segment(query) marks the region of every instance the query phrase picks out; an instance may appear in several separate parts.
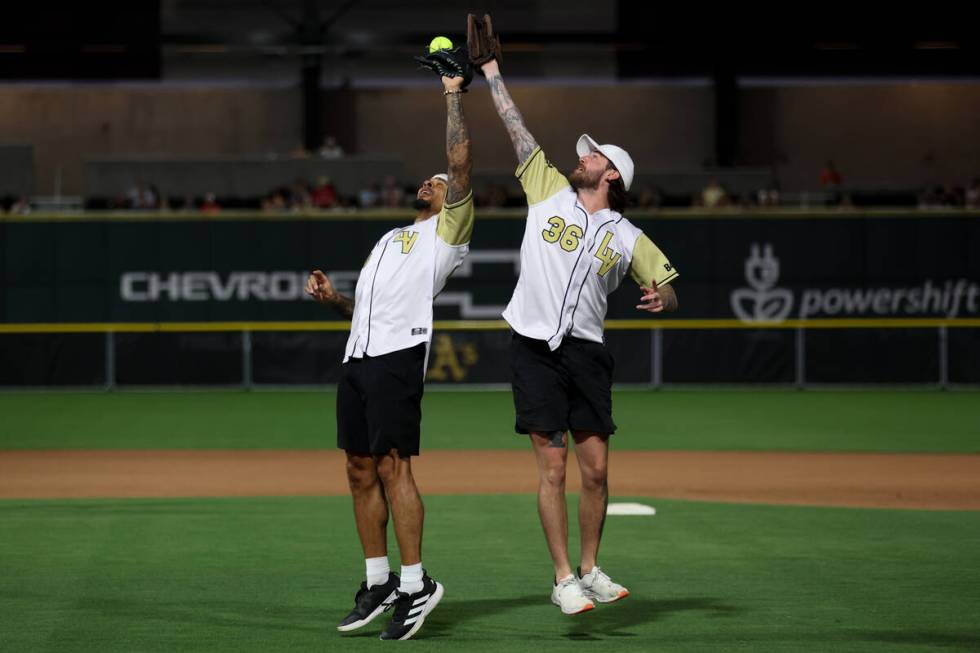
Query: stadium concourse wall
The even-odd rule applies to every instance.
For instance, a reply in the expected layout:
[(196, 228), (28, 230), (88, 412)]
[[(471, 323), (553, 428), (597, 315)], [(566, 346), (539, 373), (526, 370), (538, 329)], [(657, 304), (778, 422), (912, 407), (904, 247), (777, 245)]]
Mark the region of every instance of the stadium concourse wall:
[[(305, 297), (302, 289), (310, 269), (325, 269), (342, 292), (351, 294), (365, 256), (379, 235), (412, 219), (406, 212), (289, 214), (102, 214), (3, 216), (0, 225), (0, 386), (10, 388), (39, 386), (312, 385), (336, 383), (349, 323)], [(676, 284), (682, 309), (675, 315), (652, 317), (635, 311), (638, 290), (630, 279), (610, 299), (606, 340), (617, 362), (616, 381), (641, 384), (889, 384), (972, 385), (980, 383), (980, 212), (873, 211), (633, 212), (629, 217), (662, 247), (681, 274)], [(522, 212), (480, 211), (469, 256), (438, 299), (428, 378), (433, 383), (507, 383), (509, 330), (499, 316), (516, 282), (524, 226)]]

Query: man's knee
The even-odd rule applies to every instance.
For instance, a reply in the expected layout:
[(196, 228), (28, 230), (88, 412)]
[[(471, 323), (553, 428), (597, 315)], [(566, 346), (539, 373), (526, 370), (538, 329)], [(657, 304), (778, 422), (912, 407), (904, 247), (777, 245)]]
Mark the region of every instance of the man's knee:
[(387, 487), (391, 487), (411, 476), (410, 463), (410, 458), (400, 456), (396, 449), (377, 458), (377, 473), (380, 478), (382, 483)]
[(541, 480), (544, 485), (555, 488), (563, 488), (565, 484), (566, 472), (566, 462), (563, 458), (556, 458), (548, 461), (541, 467)]
[(347, 459), (346, 470), (349, 484), (352, 491), (356, 491), (369, 489), (377, 483), (378, 479), (378, 469), (374, 457), (367, 455), (358, 455), (348, 454)]
[(593, 463), (586, 466), (581, 466), (581, 473), (583, 489), (588, 490), (601, 490), (607, 486), (608, 478), (608, 468), (606, 462), (601, 462)]

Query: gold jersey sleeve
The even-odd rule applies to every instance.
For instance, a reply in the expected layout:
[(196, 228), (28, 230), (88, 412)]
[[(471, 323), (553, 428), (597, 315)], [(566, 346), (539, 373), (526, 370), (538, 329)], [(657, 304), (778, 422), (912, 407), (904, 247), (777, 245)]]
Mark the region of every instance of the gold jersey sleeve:
[(677, 271), (659, 248), (646, 235), (641, 233), (634, 246), (630, 270), (631, 277), (640, 285), (648, 286), (652, 280), (659, 286), (669, 283), (680, 275)]
[(475, 216), (472, 192), (471, 190), (463, 199), (452, 204), (445, 204), (437, 218), (436, 234), (441, 240), (450, 245), (457, 246), (468, 243), (471, 238)]
[(554, 195), (570, 185), (567, 179), (548, 161), (540, 147), (537, 147), (525, 161), (517, 168), (516, 175), (524, 190), (528, 200), (528, 205), (534, 205)]

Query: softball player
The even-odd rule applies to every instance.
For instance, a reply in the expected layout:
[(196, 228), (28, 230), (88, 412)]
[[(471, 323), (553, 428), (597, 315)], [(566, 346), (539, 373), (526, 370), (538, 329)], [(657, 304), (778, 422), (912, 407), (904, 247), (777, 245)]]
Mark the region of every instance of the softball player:
[[(365, 557), (366, 577), (355, 597), (355, 608), (336, 627), (341, 631), (352, 631), (365, 625), (393, 605), (394, 614), (380, 639), (410, 639), (443, 597), (443, 585), (431, 579), (422, 567), (421, 548), (424, 508), (412, 474), (411, 457), (419, 454), (421, 407), (424, 375), (432, 333), (432, 301), (467, 254), (474, 218), (470, 180), (471, 172), (470, 139), (463, 115), (461, 97), (473, 71), (466, 57), (443, 50), (425, 57), (422, 63), (442, 76), (447, 104), (447, 140), (448, 174), (438, 174), (422, 183), (417, 193), (415, 224), (389, 231), (375, 245), (361, 271), (353, 299), (338, 294), (325, 274), (317, 269), (308, 280), (307, 292), (320, 302), (332, 305), (353, 320), (337, 392), (337, 446), (345, 451), (356, 524)], [(401, 557), (401, 575), (391, 574), (387, 555), (386, 532), (390, 506)]]
[[(577, 141), (578, 166), (566, 177), (553, 167), (527, 129), (503, 82), (498, 65), (499, 45), (488, 16), (481, 25), (469, 18), (470, 54), (487, 79), (494, 104), (510, 136), (520, 164), (516, 174), (526, 193), (529, 209), (521, 251), (521, 271), (513, 296), (502, 316), (513, 329), (511, 355), (517, 433), (530, 434), (539, 472), (538, 508), (555, 571), (552, 600), (566, 615), (592, 610), (595, 602), (610, 603), (630, 594), (598, 567), (597, 557), (608, 499), (607, 474), (608, 438), (616, 429), (611, 412), (612, 358), (604, 346), (603, 322), (607, 309), (607, 297), (629, 273), (643, 291), (638, 309), (654, 313), (676, 310), (677, 298), (669, 283), (679, 275), (659, 248), (622, 215), (635, 168), (628, 152), (614, 145), (601, 145), (585, 134)], [(582, 476), (579, 516), (582, 555), (576, 575), (572, 572), (567, 547), (567, 516), (564, 490), (568, 431), (572, 434)]]

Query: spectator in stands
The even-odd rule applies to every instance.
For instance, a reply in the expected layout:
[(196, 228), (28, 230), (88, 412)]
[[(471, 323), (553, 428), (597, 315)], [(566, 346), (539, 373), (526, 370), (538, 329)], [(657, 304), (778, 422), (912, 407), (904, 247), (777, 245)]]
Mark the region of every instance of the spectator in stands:
[(707, 208), (717, 208), (727, 206), (730, 201), (727, 193), (716, 178), (712, 178), (701, 192), (701, 205)]
[(26, 195), (21, 195), (10, 204), (8, 211), (10, 214), (21, 215), (26, 215), (31, 213), (31, 205)]
[(324, 140), (323, 144), (319, 150), (319, 157), (326, 159), (337, 159), (343, 157), (345, 153), (342, 147), (341, 147), (334, 136), (327, 136)]
[(312, 206), (319, 209), (328, 209), (336, 207), (339, 203), (337, 189), (329, 178), (325, 176), (320, 176), (317, 180), (317, 184), (311, 195)]
[(762, 189), (757, 192), (757, 204), (761, 207), (769, 207), (778, 206), (780, 201), (780, 194), (778, 188), (771, 186), (772, 187)]
[(261, 207), (264, 212), (280, 212), (284, 211), (288, 208), (285, 196), (281, 188), (277, 188), (271, 192), (267, 197), (263, 199)]
[(220, 212), (221, 208), (214, 193), (208, 192), (205, 196), (204, 202), (200, 205), (200, 213), (215, 214)]
[(153, 183), (149, 183), (146, 188), (146, 193), (144, 196), (144, 208), (155, 210), (159, 210), (167, 207), (164, 204), (164, 200), (157, 186)]
[(970, 186), (965, 193), (965, 206), (968, 208), (980, 208), (980, 177), (974, 178)]
[(923, 209), (930, 209), (956, 207), (960, 207), (964, 205), (964, 194), (963, 190), (950, 184), (938, 185), (938, 184), (927, 188), (919, 194), (918, 201), (918, 208)]
[(942, 205), (946, 207), (963, 207), (965, 204), (965, 192), (963, 188), (949, 183), (943, 185)]
[(310, 189), (308, 184), (303, 178), (297, 178), (292, 185), (290, 196), (290, 208), (294, 210), (305, 210), (313, 207)]
[(288, 154), (289, 158), (296, 159), (306, 159), (310, 157), (310, 152), (306, 148), (303, 143), (298, 143)]
[(836, 168), (833, 161), (828, 160), (821, 171), (819, 177), (819, 182), (822, 189), (830, 190), (834, 190), (840, 187), (842, 183), (842, 178), (839, 172)]
[(380, 200), (380, 184), (376, 183), (372, 183), (371, 185), (362, 189), (358, 193), (358, 204), (360, 208), (372, 208), (377, 206)]
[(160, 195), (156, 186), (152, 184), (148, 184), (143, 180), (138, 180), (136, 184), (127, 191), (125, 203), (127, 208), (134, 209), (147, 209), (154, 210), (160, 208)]
[(380, 205), (389, 208), (394, 208), (401, 207), (404, 203), (405, 196), (404, 189), (397, 184), (394, 176), (389, 175), (385, 177), (384, 183), (380, 192)]

